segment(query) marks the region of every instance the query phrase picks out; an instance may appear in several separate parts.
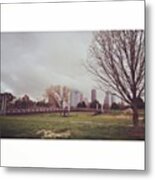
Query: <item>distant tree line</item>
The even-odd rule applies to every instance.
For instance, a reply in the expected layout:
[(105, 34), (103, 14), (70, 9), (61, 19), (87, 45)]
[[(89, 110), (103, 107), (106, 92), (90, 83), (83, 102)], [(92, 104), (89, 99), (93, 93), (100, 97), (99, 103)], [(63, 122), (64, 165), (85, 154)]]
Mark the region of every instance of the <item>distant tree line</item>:
[[(80, 102), (77, 104), (77, 108), (88, 108), (97, 109), (101, 109), (101, 105), (98, 100), (95, 100), (88, 105), (86, 105), (86, 103), (84, 101)], [(114, 110), (123, 110), (128, 108), (132, 108), (128, 105), (122, 105), (121, 103), (113, 102), (109, 108), (109, 109)], [(145, 107), (145, 103), (141, 98), (137, 98), (136, 103), (138, 109), (144, 109)], [(105, 108), (104, 105), (103, 108)]]
[(16, 98), (13, 94), (9, 93), (5, 92), (7, 93), (1, 93), (0, 96), (0, 109), (2, 109), (2, 105), (3, 107), (5, 103), (6, 108), (9, 109), (15, 109), (13, 108), (21, 109), (25, 109), (37, 107), (50, 107), (50, 104), (44, 100), (38, 101), (34, 101), (30, 99), (28, 95), (24, 95), (24, 96), (20, 98)]
[[(0, 96), (0, 109), (2, 109), (3, 102), (5, 97), (6, 104), (6, 108), (9, 109), (13, 109), (15, 108), (20, 109), (24, 109), (42, 107), (50, 107), (51, 105), (50, 103), (45, 101), (45, 100), (38, 101), (34, 101), (30, 99), (28, 95), (25, 95), (21, 98), (16, 98), (13, 94), (9, 93), (1, 93)], [(100, 110), (101, 109), (101, 105), (98, 100), (94, 100), (94, 101), (88, 104), (87, 105), (85, 101), (82, 101), (77, 104), (77, 108), (87, 108), (96, 109)], [(130, 106), (122, 106), (122, 104), (120, 103), (113, 102), (109, 108), (109, 109), (114, 110), (122, 110), (128, 108), (130, 108)], [(141, 98), (137, 98), (136, 101), (136, 105), (138, 109), (144, 109), (145, 107), (145, 103)], [(103, 107), (104, 109), (104, 106)]]
[[(113, 102), (111, 106), (111, 109), (114, 110), (121, 110), (129, 108), (132, 108), (128, 105), (124, 106), (123, 104), (123, 107), (121, 103), (119, 103)], [(145, 103), (141, 98), (137, 98), (136, 103), (137, 108), (140, 109), (144, 109), (145, 107)]]

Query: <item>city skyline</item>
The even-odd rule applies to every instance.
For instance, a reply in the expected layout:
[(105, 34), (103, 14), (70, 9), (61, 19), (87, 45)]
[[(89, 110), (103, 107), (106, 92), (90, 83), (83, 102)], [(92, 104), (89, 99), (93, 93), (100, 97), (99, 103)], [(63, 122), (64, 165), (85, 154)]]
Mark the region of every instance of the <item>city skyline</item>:
[[(66, 101), (64, 97), (56, 93), (56, 91), (55, 92), (56, 94), (54, 96), (50, 96), (50, 95), (41, 99), (40, 102), (44, 102), (51, 104), (51, 105), (56, 102), (59, 106), (62, 100), (63, 101), (67, 103), (70, 106), (76, 108), (79, 103), (84, 102), (89, 106), (92, 102), (98, 101), (101, 105), (105, 105), (105, 106), (109, 107), (114, 103), (124, 103), (124, 101), (116, 100), (116, 96), (112, 93), (108, 91), (105, 92), (105, 95), (101, 102), (98, 100), (97, 95), (98, 97), (96, 89), (91, 89), (90, 92), (90, 100), (88, 100), (88, 98), (84, 96), (82, 92), (76, 89), (71, 89), (70, 91), (69, 89), (68, 99), (67, 97)], [(14, 101), (24, 99), (31, 100), (35, 102), (39, 102), (40, 101), (34, 100), (28, 95), (30, 94), (23, 94), (22, 96), (18, 97), (14, 96), (14, 94), (12, 94), (14, 97)], [(8, 95), (12, 95), (8, 92), (1, 93), (2, 97), (4, 94)], [(61, 88), (63, 88), (62, 86)]]

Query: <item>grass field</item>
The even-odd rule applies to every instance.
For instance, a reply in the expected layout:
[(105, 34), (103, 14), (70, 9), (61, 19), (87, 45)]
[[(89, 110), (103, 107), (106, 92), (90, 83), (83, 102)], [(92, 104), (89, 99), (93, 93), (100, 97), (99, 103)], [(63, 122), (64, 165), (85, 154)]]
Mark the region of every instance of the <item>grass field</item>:
[[(79, 112), (77, 113), (71, 113), (69, 117), (63, 117), (58, 114), (54, 113), (46, 114), (22, 115), (4, 116), (0, 116), (1, 138), (25, 138), (60, 139), (102, 139), (123, 140), (127, 139), (132, 140), (144, 140), (144, 125), (141, 119), (140, 126), (141, 127), (135, 128), (132, 126), (131, 115), (124, 115), (120, 113), (105, 114), (101, 115), (93, 116), (92, 113), (85, 113)], [(140, 116), (143, 117), (143, 114)]]

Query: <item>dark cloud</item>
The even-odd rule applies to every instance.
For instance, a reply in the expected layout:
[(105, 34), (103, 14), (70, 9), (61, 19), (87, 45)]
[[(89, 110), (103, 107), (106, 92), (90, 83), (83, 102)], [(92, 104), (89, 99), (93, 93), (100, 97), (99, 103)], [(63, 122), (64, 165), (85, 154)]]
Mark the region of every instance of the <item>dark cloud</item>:
[(89, 97), (91, 88), (93, 88), (95, 84), (83, 66), (83, 62), (87, 59), (88, 49), (92, 39), (92, 32), (26, 32), (22, 32), (20, 33), (2, 33), (1, 38), (1, 59), (2, 91), (12, 91), (15, 95), (20, 96), (26, 93), (35, 98), (42, 96), (46, 88), (53, 84), (61, 84), (69, 86), (71, 88), (75, 88), (81, 90), (85, 95), (85, 96)]

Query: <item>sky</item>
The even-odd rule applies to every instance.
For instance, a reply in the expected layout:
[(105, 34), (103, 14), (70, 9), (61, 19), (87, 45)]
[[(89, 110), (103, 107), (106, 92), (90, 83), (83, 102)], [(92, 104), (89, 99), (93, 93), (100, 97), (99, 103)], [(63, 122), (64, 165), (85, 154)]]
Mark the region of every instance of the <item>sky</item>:
[[(88, 53), (91, 42), (93, 37), (93, 33), (89, 31), (80, 32), (24, 32), (2, 33), (1, 36), (1, 92), (10, 92), (19, 97), (28, 94), (32, 99), (36, 100), (40, 100), (42, 99), (46, 89), (52, 85), (65, 85), (72, 89), (80, 90), (86, 98), (87, 97), (90, 101), (90, 94), (92, 89), (97, 87), (97, 83), (93, 79), (92, 75), (87, 71), (84, 65), (88, 57)], [(103, 94), (97, 90), (99, 100), (102, 101)]]

